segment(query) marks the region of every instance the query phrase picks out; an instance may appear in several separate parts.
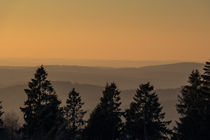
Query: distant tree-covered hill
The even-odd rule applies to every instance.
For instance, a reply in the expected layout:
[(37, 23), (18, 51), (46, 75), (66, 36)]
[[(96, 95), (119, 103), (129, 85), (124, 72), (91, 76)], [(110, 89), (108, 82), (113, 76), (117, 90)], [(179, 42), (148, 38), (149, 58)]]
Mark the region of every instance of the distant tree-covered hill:
[[(102, 86), (107, 82), (116, 82), (120, 89), (133, 89), (137, 87), (140, 83), (149, 81), (154, 84), (156, 88), (177, 88), (182, 85), (186, 84), (187, 77), (193, 69), (198, 69), (200, 70), (203, 66), (203, 64), (197, 63), (178, 63), (174, 64), (160, 65), (135, 68), (122, 68), (100, 67), (96, 67), (74, 66), (46, 66), (47, 71), (49, 74), (49, 79), (52, 81), (66, 81), (75, 83), (75, 82), (95, 85)], [(26, 84), (30, 79), (34, 73), (36, 67), (6, 67), (0, 66), (0, 87), (4, 87), (14, 85)]]

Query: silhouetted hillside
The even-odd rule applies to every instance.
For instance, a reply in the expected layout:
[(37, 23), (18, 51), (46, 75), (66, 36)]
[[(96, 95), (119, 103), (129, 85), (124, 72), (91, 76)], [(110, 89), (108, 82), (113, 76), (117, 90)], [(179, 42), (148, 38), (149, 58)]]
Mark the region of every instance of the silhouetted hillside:
[[(179, 63), (175, 64), (161, 65), (154, 66), (150, 66), (138, 68), (122, 68), (100, 67), (95, 67), (73, 66), (45, 66), (49, 74), (49, 79), (53, 81), (67, 81), (89, 84), (103, 86), (107, 82), (111, 82), (113, 81), (117, 83), (120, 89), (132, 89), (137, 87), (140, 83), (149, 81), (154, 84), (156, 88), (177, 88), (186, 83), (187, 77), (193, 69), (201, 69), (204, 64), (196, 63)], [(36, 67), (0, 67), (0, 86), (2, 87), (14, 85), (25, 84), (29, 81), (31, 77), (34, 73)]]

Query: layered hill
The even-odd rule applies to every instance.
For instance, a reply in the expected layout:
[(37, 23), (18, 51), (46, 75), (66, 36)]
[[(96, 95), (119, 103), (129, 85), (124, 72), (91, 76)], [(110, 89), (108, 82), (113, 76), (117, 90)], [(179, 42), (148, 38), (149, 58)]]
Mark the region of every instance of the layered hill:
[[(86, 118), (91, 111), (92, 111), (99, 101), (106, 82), (116, 82), (116, 83), (121, 91), (122, 105), (122, 109), (128, 108), (136, 89), (137, 89), (139, 84), (144, 83), (149, 81), (154, 85), (158, 95), (162, 104), (168, 120), (172, 120), (174, 121), (178, 119), (178, 117), (175, 106), (177, 102), (177, 96), (179, 93), (181, 86), (185, 84), (187, 80), (189, 75), (193, 69), (197, 69), (202, 70), (203, 64), (197, 63), (175, 63), (177, 64), (160, 65), (143, 67), (139, 68), (122, 68), (100, 67), (71, 66), (46, 66), (46, 69), (49, 75), (48, 79), (51, 80), (60, 100), (62, 100), (64, 106), (67, 95), (72, 88), (76, 88), (76, 90), (80, 93), (85, 104), (84, 108), (88, 111)], [(2, 100), (4, 109), (7, 112), (17, 112), (21, 119), (22, 118), (22, 114), (19, 109), (23, 104), (26, 97), (24, 90), (27, 86), (27, 84), (33, 76), (37, 67), (6, 67), (0, 66), (0, 100)]]
[[(70, 81), (74, 83), (82, 83), (95, 85), (102, 86), (107, 82), (111, 82), (113, 81), (117, 83), (120, 88), (124, 90), (127, 89), (133, 89), (137, 87), (140, 83), (149, 81), (154, 84), (158, 88), (176, 88), (186, 83), (187, 78), (193, 69), (197, 69), (201, 70), (204, 64), (196, 63), (177, 63), (175, 64), (161, 65), (151, 66), (136, 68), (122, 68), (100, 67), (96, 67), (74, 66), (46, 66), (47, 71), (49, 74), (49, 79), (53, 81)], [(25, 84), (32, 78), (35, 71), (37, 67), (6, 67), (0, 66), (0, 86), (3, 87), (7, 86)]]

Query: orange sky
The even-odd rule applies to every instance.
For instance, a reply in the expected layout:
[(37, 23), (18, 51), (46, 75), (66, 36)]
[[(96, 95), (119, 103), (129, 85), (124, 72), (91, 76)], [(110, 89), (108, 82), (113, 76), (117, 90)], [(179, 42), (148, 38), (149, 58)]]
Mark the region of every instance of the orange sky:
[(0, 58), (51, 58), (74, 59), (92, 59), (143, 60), (177, 60), (202, 61), (210, 58), (210, 1), (204, 0), (178, 0), (174, 1), (164, 0), (99, 0), (64, 0), (60, 1), (56, 0), (2, 0), (0, 3)]

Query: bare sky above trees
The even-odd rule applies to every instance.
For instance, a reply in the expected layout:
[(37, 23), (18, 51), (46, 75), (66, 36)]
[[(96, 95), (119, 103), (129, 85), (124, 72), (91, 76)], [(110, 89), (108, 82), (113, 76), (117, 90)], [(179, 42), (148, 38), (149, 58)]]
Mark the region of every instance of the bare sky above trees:
[(152, 1), (144, 0), (91, 0), (64, 0), (60, 1), (56, 0), (23, 0), (19, 1), (15, 0), (0, 0), (0, 59), (11, 58), (37, 58), (41, 59), (45, 58), (64, 59), (77, 59), (130, 60), (159, 60), (163, 61), (168, 60), (203, 61), (209, 59), (210, 43), (210, 1), (204, 0), (178, 0), (174, 1), (164, 0), (156, 0)]

